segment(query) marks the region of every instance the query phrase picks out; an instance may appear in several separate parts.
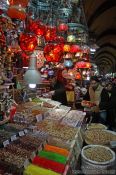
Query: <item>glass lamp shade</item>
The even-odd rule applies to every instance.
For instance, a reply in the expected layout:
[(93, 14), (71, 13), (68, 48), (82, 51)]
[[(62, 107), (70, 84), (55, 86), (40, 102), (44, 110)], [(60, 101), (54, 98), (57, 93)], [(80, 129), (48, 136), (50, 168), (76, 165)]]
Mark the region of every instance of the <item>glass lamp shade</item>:
[(47, 44), (44, 49), (44, 55), (47, 61), (50, 62), (58, 62), (62, 59), (63, 55), (63, 50), (62, 45), (58, 44), (57, 45), (51, 44)]
[(67, 44), (65, 44), (63, 48), (63, 51), (66, 52), (70, 52), (71, 46)]
[(67, 67), (72, 67), (73, 65), (73, 64), (72, 60), (65, 60), (64, 62), (64, 66)]
[(71, 42), (70, 43), (76, 42), (76, 37), (73, 35), (69, 35), (67, 38), (67, 42)]
[(34, 51), (38, 43), (37, 42), (37, 37), (35, 35), (28, 33), (22, 33), (20, 36), (19, 40), (21, 49), (26, 52), (30, 52)]
[(27, 15), (26, 12), (26, 7), (28, 4), (29, 0), (9, 0), (9, 3), (10, 5), (7, 12), (8, 16), (11, 18), (23, 20), (25, 20)]
[(77, 68), (77, 69), (79, 68), (82, 69), (80, 68), (84, 69), (82, 68), (89, 69), (91, 67), (91, 63), (82, 61), (76, 63), (75, 68)]
[(81, 51), (81, 49), (79, 45), (72, 45), (70, 51), (72, 53), (82, 52)]
[(21, 5), (22, 7), (26, 7), (28, 4), (29, 0), (9, 0), (9, 4), (12, 5)]
[(56, 37), (56, 27), (48, 27), (45, 34), (45, 40), (48, 42), (54, 41)]
[(30, 63), (29, 67), (24, 76), (24, 80), (25, 80), (27, 84), (37, 84), (41, 83), (41, 74), (37, 71), (36, 67), (37, 63), (37, 61), (36, 57), (33, 53), (30, 58)]
[(68, 25), (64, 23), (60, 23), (62, 24), (59, 24), (58, 29), (60, 32), (66, 32), (68, 29)]
[(80, 80), (81, 79), (81, 75), (80, 72), (77, 72), (75, 76), (75, 79)]

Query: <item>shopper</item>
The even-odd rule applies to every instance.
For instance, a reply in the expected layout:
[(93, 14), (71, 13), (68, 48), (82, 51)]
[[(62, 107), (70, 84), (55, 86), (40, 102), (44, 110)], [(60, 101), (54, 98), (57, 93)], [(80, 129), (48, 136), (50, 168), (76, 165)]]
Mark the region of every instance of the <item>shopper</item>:
[(104, 124), (106, 123), (107, 111), (106, 112), (108, 101), (109, 103), (109, 96), (107, 90), (100, 85), (99, 79), (95, 76), (94, 76), (92, 77), (91, 77), (89, 90), (88, 91), (84, 97), (84, 100), (87, 100), (92, 102), (96, 104), (96, 106), (92, 108), (93, 118), (93, 122), (99, 122)]
[(107, 114), (108, 112), (107, 119), (107, 123), (109, 127), (109, 129), (113, 129), (111, 130), (115, 129), (116, 131), (116, 86), (114, 86), (111, 82), (107, 84), (107, 89), (109, 96), (109, 102), (107, 106)]
[(51, 84), (50, 91), (51, 89), (50, 93), (52, 97), (52, 100), (58, 101), (59, 102), (63, 104), (63, 105), (67, 105), (67, 101), (66, 94), (65, 86), (61, 80), (60, 82), (57, 78), (57, 76), (54, 76), (50, 77)]

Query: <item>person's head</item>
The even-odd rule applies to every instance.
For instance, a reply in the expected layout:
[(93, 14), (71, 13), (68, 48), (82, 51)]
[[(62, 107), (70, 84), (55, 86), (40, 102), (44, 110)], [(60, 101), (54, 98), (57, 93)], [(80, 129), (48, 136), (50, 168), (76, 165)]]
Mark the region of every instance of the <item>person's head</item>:
[(107, 85), (107, 88), (106, 88), (108, 92), (111, 92), (113, 86), (111, 82), (110, 81)]
[(106, 82), (104, 81), (101, 83), (102, 87), (106, 87)]
[(57, 80), (57, 77), (55, 76), (51, 76), (49, 79), (52, 85), (56, 85), (55, 84)]
[(97, 89), (98, 85), (99, 87), (99, 79), (95, 76), (93, 76), (92, 78), (91, 76), (90, 85), (94, 90)]

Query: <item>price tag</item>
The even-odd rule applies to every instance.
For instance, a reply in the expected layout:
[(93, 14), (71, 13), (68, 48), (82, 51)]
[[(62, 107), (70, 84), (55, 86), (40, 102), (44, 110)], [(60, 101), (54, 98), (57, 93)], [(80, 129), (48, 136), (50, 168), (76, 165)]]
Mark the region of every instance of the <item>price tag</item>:
[(17, 140), (17, 139), (16, 135), (12, 135), (14, 136), (11, 136), (11, 141), (13, 141)]
[(25, 135), (23, 131), (20, 131), (19, 134), (19, 136), (24, 136)]
[(32, 161), (36, 155), (36, 154), (37, 153), (33, 152), (30, 158), (31, 158)]
[(32, 98), (29, 98), (29, 101), (32, 102)]
[(29, 133), (28, 132), (28, 130), (26, 129), (24, 129), (25, 134)]
[(24, 163), (24, 168), (26, 168), (30, 163), (28, 159), (26, 159)]
[(3, 142), (3, 145), (5, 148), (8, 144), (9, 146), (9, 140), (7, 140)]
[(37, 123), (38, 122), (42, 121), (42, 114), (40, 114), (36, 116)]

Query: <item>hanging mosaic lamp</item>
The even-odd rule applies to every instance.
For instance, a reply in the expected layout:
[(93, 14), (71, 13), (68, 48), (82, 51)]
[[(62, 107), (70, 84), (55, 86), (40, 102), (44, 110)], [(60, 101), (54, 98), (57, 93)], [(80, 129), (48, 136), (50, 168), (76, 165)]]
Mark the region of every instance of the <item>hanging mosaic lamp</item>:
[(35, 35), (28, 33), (21, 33), (20, 38), (19, 36), (19, 41), (21, 49), (26, 52), (33, 52), (35, 49), (37, 45), (37, 37)]
[(67, 38), (67, 42), (71, 43), (75, 43), (76, 41), (76, 37), (73, 35), (69, 35)]
[(76, 53), (81, 51), (81, 49), (79, 45), (72, 45), (70, 51), (72, 53)]
[(9, 0), (9, 4), (10, 4), (8, 9), (7, 12), (8, 16), (11, 18), (22, 20), (25, 20), (27, 15), (26, 12), (26, 8), (28, 4), (28, 0)]
[(46, 29), (45, 38), (46, 42), (54, 41), (56, 37), (56, 27), (49, 27)]
[(64, 66), (68, 68), (69, 68), (73, 66), (73, 64), (72, 60), (68, 59), (70, 60), (64, 60)]
[(65, 44), (63, 47), (63, 51), (66, 52), (70, 52), (71, 47), (69, 46), (71, 45)]
[(63, 49), (61, 45), (59, 44), (56, 45), (52, 44), (47, 44), (44, 49), (44, 55), (47, 61), (50, 62), (58, 62), (62, 59), (63, 55)]
[(68, 25), (64, 23), (60, 23), (62, 24), (59, 24), (58, 29), (58, 31), (62, 32), (66, 32), (68, 29)]

